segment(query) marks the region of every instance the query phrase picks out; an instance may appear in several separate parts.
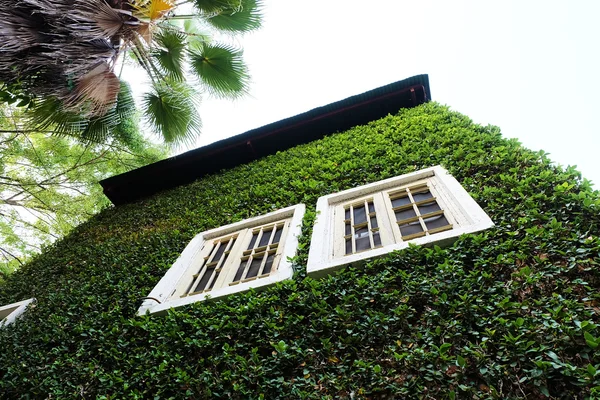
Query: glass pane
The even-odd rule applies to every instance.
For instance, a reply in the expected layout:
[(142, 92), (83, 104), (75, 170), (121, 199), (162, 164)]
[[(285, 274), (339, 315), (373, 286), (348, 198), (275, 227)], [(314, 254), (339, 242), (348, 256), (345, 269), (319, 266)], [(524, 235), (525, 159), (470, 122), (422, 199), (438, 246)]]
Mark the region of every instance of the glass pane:
[(211, 283), (209, 289), (212, 289), (214, 286), (216, 282), (220, 272), (216, 272), (214, 278)]
[(368, 204), (369, 208), (369, 213), (374, 213), (375, 211), (373, 202), (369, 202)]
[(381, 241), (379, 232), (375, 232), (373, 235), (374, 244), (376, 247), (381, 246)]
[(351, 227), (349, 222), (346, 222), (345, 227), (345, 235), (350, 235), (351, 233)]
[(258, 236), (258, 232), (256, 233), (254, 233), (248, 246), (247, 250), (254, 248), (254, 246), (256, 242)]
[(279, 243), (279, 241), (280, 241), (283, 229), (283, 226), (279, 226), (276, 231), (275, 234), (275, 236), (272, 243)]
[(235, 276), (233, 282), (236, 282), (240, 280), (243, 274), (244, 269), (247, 263), (246, 261), (242, 261), (239, 266)]
[(351, 239), (346, 239), (345, 248), (345, 254), (352, 254), (352, 243)]
[(270, 273), (273, 263), (275, 256), (275, 254), (270, 254), (267, 259), (265, 266), (263, 270), (263, 274), (265, 274)]
[(357, 238), (361, 237), (368, 236), (368, 228), (366, 225), (362, 227), (357, 229), (355, 227), (355, 233), (354, 237)]
[(429, 190), (427, 189), (411, 193), (415, 202), (416, 202), (428, 199), (433, 197), (433, 196)]
[(257, 276), (262, 260), (262, 256), (264, 253), (260, 255), (259, 255), (252, 260), (248, 273), (247, 272), (246, 278), (251, 278)]
[(424, 219), (428, 230), (439, 228), (450, 224), (443, 214), (432, 217)]
[(368, 235), (365, 236), (360, 238), (359, 237), (356, 241), (356, 250), (359, 251), (366, 250), (371, 248), (370, 240)]
[(441, 210), (440, 206), (438, 205), (436, 201), (432, 201), (424, 204), (419, 205), (418, 207), (421, 214), (422, 215), (428, 214), (437, 211)]
[(205, 289), (210, 278), (214, 270), (214, 268), (209, 268), (211, 269), (207, 269), (196, 287), (193, 292), (197, 292), (201, 291)]
[(212, 260), (213, 261), (219, 261), (223, 254), (226, 248), (228, 242), (226, 241), (224, 242), (219, 242), (218, 245), (219, 246), (217, 251), (215, 255)]
[(408, 219), (416, 216), (416, 213), (413, 207), (403, 210), (396, 211), (395, 213), (397, 221), (400, 221)]
[(406, 196), (404, 197), (397, 198), (392, 200), (392, 205), (394, 208), (397, 207), (404, 205), (410, 204), (410, 199)]
[(259, 243), (258, 247), (261, 247), (267, 245), (269, 242), (270, 238), (273, 228), (268, 228), (268, 230), (263, 230), (262, 236)]
[(415, 221), (408, 224), (400, 225), (400, 229), (402, 236), (407, 236), (422, 232), (423, 232), (421, 225), (419, 221)]
[(375, 216), (373, 216), (373, 218), (372, 216), (370, 220), (371, 222), (371, 228), (373, 229), (378, 227), (377, 220)]
[(364, 206), (359, 206), (361, 207), (355, 207), (353, 211), (354, 213), (354, 225), (366, 222), (366, 211)]
[(346, 209), (345, 212), (345, 220), (349, 220), (350, 218), (350, 209)]

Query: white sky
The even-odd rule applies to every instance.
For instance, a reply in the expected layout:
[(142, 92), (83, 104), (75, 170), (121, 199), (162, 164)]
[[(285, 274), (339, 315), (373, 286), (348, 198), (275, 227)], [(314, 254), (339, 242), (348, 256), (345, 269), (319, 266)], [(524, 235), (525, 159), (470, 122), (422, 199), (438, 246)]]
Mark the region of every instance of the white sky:
[(517, 137), (528, 149), (548, 151), (552, 160), (564, 165), (577, 165), (584, 176), (600, 185), (600, 137), (594, 115), (600, 116), (600, 60), (598, 43), (600, 38), (600, 0), (445, 1), (323, 0), (286, 1), (264, 0), (264, 28), (241, 39), (253, 79), (250, 97), (235, 102), (205, 99), (199, 111), (203, 120), (203, 133), (196, 145), (203, 145), (417, 74), (429, 73), (432, 99), (471, 117), (477, 123), (498, 125), (506, 137)]

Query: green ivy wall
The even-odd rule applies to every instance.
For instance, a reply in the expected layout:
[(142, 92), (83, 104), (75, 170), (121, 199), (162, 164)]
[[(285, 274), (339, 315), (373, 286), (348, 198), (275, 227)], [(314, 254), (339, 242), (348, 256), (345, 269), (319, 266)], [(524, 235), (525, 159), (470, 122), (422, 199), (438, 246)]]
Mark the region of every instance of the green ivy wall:
[[(38, 304), (14, 325), (0, 329), (0, 398), (105, 399), (162, 399), (442, 398), (454, 399), (513, 398), (600, 398), (600, 197), (576, 170), (555, 167), (543, 152), (528, 151), (515, 140), (504, 139), (497, 128), (476, 126), (470, 119), (432, 102), (360, 127), (241, 166), (133, 204), (105, 210), (29, 263), (0, 286), (0, 305), (36, 296)], [(446, 249), (413, 247), (318, 281), (307, 277), (305, 268), (317, 197), (439, 164), (449, 170), (490, 216), (497, 226), (478, 235), (466, 235)], [(198, 303), (162, 316), (135, 316), (142, 297), (146, 296), (196, 233), (298, 203), (307, 205), (295, 278), (261, 292), (250, 292), (211, 302)]]

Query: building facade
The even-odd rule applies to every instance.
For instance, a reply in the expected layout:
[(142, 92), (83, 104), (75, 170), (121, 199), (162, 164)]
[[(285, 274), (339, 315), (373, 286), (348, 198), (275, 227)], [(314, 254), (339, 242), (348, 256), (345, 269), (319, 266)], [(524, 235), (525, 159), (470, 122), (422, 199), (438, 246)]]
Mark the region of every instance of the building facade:
[(469, 118), (431, 101), (426, 76), (381, 88), (103, 182), (116, 207), (107, 209), (46, 250), (0, 286), (0, 304), (12, 314), (11, 304), (34, 298), (19, 316), (0, 328), (0, 398), (162, 398), (285, 398), (578, 398), (600, 397), (600, 214), (600, 197), (575, 169), (555, 166), (544, 153), (524, 149), (516, 140), (503, 138), (496, 127), (475, 125)]

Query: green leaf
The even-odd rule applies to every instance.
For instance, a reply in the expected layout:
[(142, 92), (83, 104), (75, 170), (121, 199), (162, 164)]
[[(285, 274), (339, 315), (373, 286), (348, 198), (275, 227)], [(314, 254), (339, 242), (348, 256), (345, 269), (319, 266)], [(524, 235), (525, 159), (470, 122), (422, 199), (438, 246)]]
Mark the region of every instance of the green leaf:
[(171, 81), (167, 81), (153, 85), (152, 91), (146, 94), (143, 101), (144, 103), (145, 117), (158, 133), (159, 132), (166, 143), (171, 144), (192, 143), (196, 139), (200, 132), (200, 118), (197, 112), (196, 99), (197, 94), (190, 86), (183, 82)]
[(207, 22), (215, 28), (222, 31), (241, 33), (247, 32), (258, 29), (261, 25), (262, 13), (260, 1), (255, 0), (241, 0), (235, 7), (223, 8), (220, 12), (216, 13), (213, 17), (207, 18)]
[(246, 66), (243, 61), (242, 56), (242, 51), (231, 46), (222, 44), (203, 44), (199, 50), (191, 50), (190, 55), (192, 69), (199, 78), (203, 86), (212, 94), (218, 97), (237, 97), (246, 93), (249, 82), (249, 77)]
[(463, 368), (466, 366), (466, 361), (462, 356), (458, 355), (457, 357), (456, 364), (457, 365)]
[(595, 349), (600, 345), (599, 340), (592, 335), (588, 332), (585, 332), (584, 335), (586, 342), (590, 348)]

